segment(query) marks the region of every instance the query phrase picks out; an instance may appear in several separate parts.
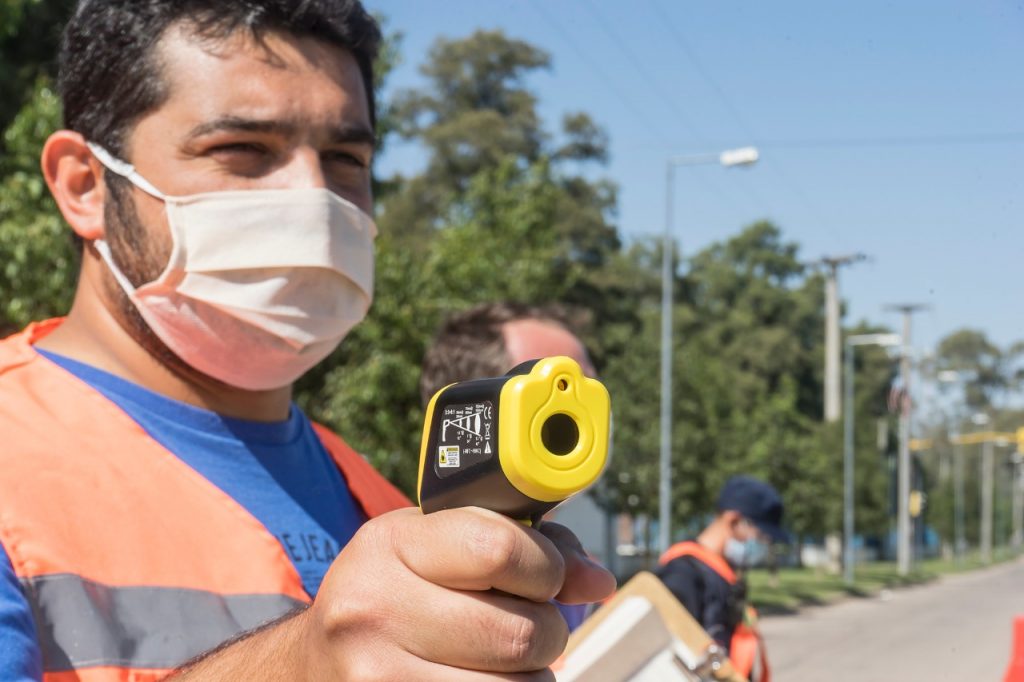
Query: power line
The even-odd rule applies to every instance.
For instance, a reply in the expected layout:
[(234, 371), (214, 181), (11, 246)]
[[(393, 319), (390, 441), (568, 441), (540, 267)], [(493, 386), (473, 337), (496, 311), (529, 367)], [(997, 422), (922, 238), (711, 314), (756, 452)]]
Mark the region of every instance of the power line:
[[(706, 144), (704, 135), (697, 130), (690, 120), (684, 108), (678, 105), (673, 92), (662, 87), (651, 74), (646, 64), (627, 46), (627, 42), (620, 39), (616, 32), (592, 2), (583, 1), (584, 6), (611, 41), (632, 65), (653, 93), (661, 100), (663, 104), (667, 105), (699, 144)], [(767, 207), (767, 202), (755, 192), (749, 184), (742, 184), (735, 185), (752, 200), (750, 207), (758, 211), (758, 205)]]
[[(557, 32), (564, 42), (598, 77), (603, 85), (611, 90), (620, 102), (625, 106), (650, 130), (661, 128), (651, 120), (644, 109), (636, 105), (633, 99), (621, 90), (611, 76), (576, 43), (572, 36), (546, 9), (543, 1), (533, 0), (531, 3), (537, 13)], [(699, 182), (719, 196), (722, 201), (728, 203), (729, 199), (718, 186), (710, 181), (705, 174), (698, 174)]]
[(702, 63), (684, 35), (676, 26), (671, 17), (658, 0), (649, 0), (663, 20), (662, 24), (673, 36), (676, 44), (687, 58), (693, 68), (701, 77), (711, 90), (715, 92), (719, 99), (737, 123), (743, 133), (752, 139), (757, 138), (733, 103)]
[(596, 73), (604, 85), (613, 91), (621, 103), (625, 106), (650, 129), (657, 127), (642, 108), (635, 105), (634, 100), (617, 87), (614, 80), (610, 76), (598, 63), (591, 59), (587, 53), (579, 47), (569, 32), (564, 29), (545, 8), (543, 1), (531, 0), (533, 7), (560, 36), (563, 40), (592, 71)]
[[(684, 54), (693, 68), (702, 78), (708, 86), (712, 90), (740, 128), (740, 131), (750, 139), (752, 143), (759, 147), (764, 146), (724, 90), (702, 63), (688, 41), (659, 0), (650, 0), (651, 4), (661, 17), (661, 24), (674, 38), (674, 43)], [(814, 215), (814, 219), (826, 229), (831, 230), (818, 209), (808, 198), (804, 191), (784, 170), (780, 163), (765, 163), (769, 170), (773, 171), (785, 187)]]
[(636, 70), (638, 74), (644, 78), (648, 85), (663, 102), (671, 108), (682, 124), (690, 133), (693, 138), (700, 144), (704, 144), (704, 137), (691, 122), (688, 115), (662, 87), (657, 84), (644, 63), (629, 49), (624, 41), (620, 40), (605, 18), (600, 13), (593, 3), (584, 1), (583, 4), (600, 27), (611, 40), (622, 54), (627, 58)]

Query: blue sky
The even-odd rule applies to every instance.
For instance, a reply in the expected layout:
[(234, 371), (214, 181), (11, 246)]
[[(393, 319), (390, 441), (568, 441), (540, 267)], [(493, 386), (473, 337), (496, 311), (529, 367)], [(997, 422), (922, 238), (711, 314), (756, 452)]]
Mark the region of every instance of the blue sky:
[[(586, 111), (609, 132), (612, 159), (603, 173), (620, 186), (618, 226), (627, 239), (659, 235), (664, 223), (664, 167), (668, 156), (757, 144), (763, 161), (750, 169), (688, 168), (677, 171), (675, 234), (688, 253), (725, 238), (752, 221), (767, 217), (780, 226), (788, 239), (800, 242), (804, 259), (862, 250), (873, 260), (842, 271), (841, 293), (848, 306), (847, 321), (865, 319), (898, 327), (899, 319), (882, 308), (891, 302), (923, 302), (932, 308), (915, 319), (914, 346), (931, 347), (946, 333), (965, 326), (982, 329), (1001, 346), (1024, 337), (1024, 205), (1024, 2), (1017, 0), (863, 0), (859, 2), (712, 0), (682, 2), (669, 0), (365, 0), (369, 8), (388, 17), (388, 30), (402, 32), (402, 63), (387, 82), (388, 91), (423, 83), (417, 69), (437, 37), (460, 38), (479, 28), (498, 29), (550, 52), (553, 68), (529, 78), (548, 128), (554, 130), (564, 112)], [(380, 160), (380, 172), (420, 168), (424, 155), (415, 145), (393, 142)]]

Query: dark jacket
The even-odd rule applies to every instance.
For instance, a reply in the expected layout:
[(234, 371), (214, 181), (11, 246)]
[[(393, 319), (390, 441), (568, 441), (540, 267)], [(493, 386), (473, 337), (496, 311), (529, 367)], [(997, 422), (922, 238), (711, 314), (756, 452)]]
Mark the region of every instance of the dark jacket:
[(656, 574), (690, 613), (716, 642), (727, 652), (736, 626), (741, 622), (746, 598), (746, 584), (741, 576), (732, 586), (713, 569), (694, 556), (681, 556), (657, 568)]

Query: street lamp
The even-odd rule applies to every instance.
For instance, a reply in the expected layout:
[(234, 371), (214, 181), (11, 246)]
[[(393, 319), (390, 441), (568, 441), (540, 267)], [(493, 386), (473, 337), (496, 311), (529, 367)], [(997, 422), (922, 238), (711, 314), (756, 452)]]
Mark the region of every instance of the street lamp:
[[(1024, 491), (1022, 487), (1021, 473), (1024, 462), (1024, 454), (1018, 449), (1011, 455), (1012, 475), (1012, 484), (1011, 488), (1012, 496), (1011, 508), (1013, 517), (1012, 523), (1011, 547), (1018, 552), (1024, 540), (1024, 528), (1022, 528), (1022, 514), (1024, 514)], [(1018, 440), (1020, 435), (1018, 432)]]
[(912, 368), (910, 348), (911, 338), (911, 319), (913, 314), (927, 308), (924, 304), (899, 304), (887, 306), (887, 309), (901, 312), (903, 316), (903, 342), (905, 346), (901, 361), (900, 374), (903, 386), (904, 398), (901, 402), (899, 425), (900, 438), (897, 479), (897, 552), (898, 575), (904, 576), (909, 574), (911, 564), (912, 544), (912, 523), (909, 509), (911, 486), (911, 466), (910, 443), (912, 428), (911, 421), (913, 406), (911, 398), (911, 374)]
[(671, 450), (671, 367), (672, 345), (672, 315), (673, 295), (671, 233), (673, 212), (674, 171), (675, 167), (718, 164), (724, 167), (751, 166), (759, 160), (759, 151), (753, 147), (744, 147), (720, 152), (669, 157), (666, 166), (666, 210), (663, 240), (661, 337), (661, 379), (659, 489), (659, 547), (661, 552), (667, 550), (670, 542)]
[(982, 443), (981, 488), (980, 494), (981, 500), (980, 541), (980, 559), (986, 565), (992, 562), (993, 553), (995, 464), (995, 447), (1008, 447), (1012, 442), (1006, 438), (993, 438), (989, 437)]
[(847, 584), (854, 583), (854, 507), (853, 503), (854, 491), (853, 479), (854, 475), (854, 347), (864, 345), (895, 346), (902, 344), (902, 338), (896, 334), (865, 334), (848, 336), (846, 340), (845, 359), (844, 444), (844, 579)]
[[(964, 527), (964, 482), (963, 459), (964, 453), (960, 442), (953, 442), (953, 477), (954, 481), (953, 504), (954, 537), (953, 546), (955, 560), (959, 563), (962, 559), (966, 546)], [(938, 373), (937, 378), (940, 384), (949, 384), (956, 385), (963, 394), (965, 384), (976, 375), (972, 372), (961, 370), (945, 370)], [(954, 409), (954, 419), (958, 438), (963, 418), (963, 412), (966, 408), (965, 404), (962, 408)], [(982, 415), (987, 423), (987, 415)], [(966, 399), (961, 395), (961, 401)]]

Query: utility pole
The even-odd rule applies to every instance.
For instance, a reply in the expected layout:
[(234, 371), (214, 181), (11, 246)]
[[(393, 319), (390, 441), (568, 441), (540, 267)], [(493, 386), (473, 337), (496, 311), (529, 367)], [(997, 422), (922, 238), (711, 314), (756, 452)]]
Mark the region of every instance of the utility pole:
[(887, 306), (887, 309), (899, 312), (903, 315), (903, 345), (900, 371), (904, 395), (901, 401), (897, 496), (897, 552), (898, 574), (904, 576), (909, 574), (911, 562), (911, 520), (909, 510), (911, 468), (910, 449), (912, 401), (910, 389), (911, 379), (911, 325), (913, 313), (923, 310), (928, 306), (921, 304), (898, 304)]
[(994, 441), (986, 440), (983, 445), (980, 482), (981, 492), (980, 547), (981, 561), (985, 564), (991, 563), (992, 559), (993, 531), (993, 514), (994, 460)]
[(1012, 469), (1012, 527), (1011, 546), (1015, 551), (1019, 551), (1024, 540), (1024, 527), (1022, 527), (1022, 514), (1024, 514), (1024, 489), (1022, 489), (1021, 466), (1024, 462), (1021, 451), (1017, 450), (1013, 454), (1011, 459)]
[(865, 334), (846, 337), (845, 368), (844, 434), (844, 529), (843, 533), (844, 541), (843, 557), (844, 581), (848, 584), (853, 584), (855, 559), (854, 540), (854, 442), (854, 350), (856, 346), (867, 345), (894, 346), (901, 344), (900, 336), (893, 334)]
[(824, 386), (824, 418), (827, 423), (834, 423), (840, 419), (841, 411), (840, 361), (840, 304), (838, 288), (838, 269), (843, 266), (866, 260), (867, 256), (863, 252), (838, 256), (825, 256), (813, 264), (826, 266), (826, 289), (825, 365)]
[(1016, 433), (1016, 448), (1011, 458), (1012, 468), (1012, 530), (1011, 545), (1015, 551), (1019, 551), (1024, 542), (1024, 428), (1017, 428)]
[(966, 547), (964, 521), (964, 465), (963, 458), (965, 454), (962, 445), (954, 444), (954, 525), (954, 556), (957, 563), (961, 563)]

